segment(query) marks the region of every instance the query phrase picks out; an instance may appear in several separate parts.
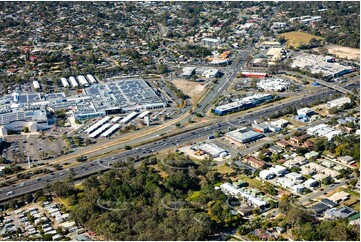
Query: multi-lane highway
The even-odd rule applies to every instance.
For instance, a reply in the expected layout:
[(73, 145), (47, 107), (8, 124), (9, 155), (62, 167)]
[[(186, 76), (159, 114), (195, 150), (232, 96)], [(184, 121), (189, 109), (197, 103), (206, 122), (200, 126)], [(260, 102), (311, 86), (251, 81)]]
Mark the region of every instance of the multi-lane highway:
[[(237, 117), (233, 117), (233, 118), (215, 125), (199, 128), (192, 131), (189, 131), (169, 137), (165, 137), (162, 141), (154, 142), (140, 146), (132, 150), (119, 153), (119, 154), (107, 157), (98, 162), (85, 162), (72, 168), (74, 179), (79, 179), (88, 175), (111, 168), (111, 164), (120, 159), (125, 160), (129, 157), (140, 158), (147, 156), (162, 150), (167, 149), (189, 143), (199, 139), (208, 137), (218, 131), (226, 132), (232, 123), (235, 125), (239, 125)], [(23, 195), (27, 193), (36, 191), (41, 189), (47, 185), (56, 181), (64, 180), (70, 170), (55, 171), (52, 175), (45, 175), (39, 178), (25, 181), (25, 184), (20, 183), (5, 187), (0, 189), (0, 203), (11, 198)], [(250, 112), (242, 115), (245, 126), (262, 117), (265, 118), (275, 111), (288, 106), (294, 106), (300, 103), (307, 105), (322, 97), (329, 97), (337, 91), (333, 90), (325, 90), (310, 96), (306, 96), (286, 102), (269, 105), (262, 109)]]
[(208, 111), (212, 106), (212, 102), (215, 101), (218, 96), (222, 95), (226, 91), (233, 80), (236, 76), (238, 71), (245, 66), (245, 61), (249, 55), (251, 50), (239, 50), (239, 52), (235, 58), (232, 64), (226, 68), (228, 70), (221, 78), (216, 85), (207, 95), (202, 101), (199, 105), (195, 112), (199, 113), (204, 112), (202, 113), (206, 115)]

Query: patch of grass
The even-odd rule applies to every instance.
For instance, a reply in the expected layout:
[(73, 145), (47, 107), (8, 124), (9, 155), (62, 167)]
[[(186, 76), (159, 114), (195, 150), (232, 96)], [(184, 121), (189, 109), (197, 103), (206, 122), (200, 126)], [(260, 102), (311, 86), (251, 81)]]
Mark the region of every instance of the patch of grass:
[(254, 178), (252, 179), (249, 178), (244, 180), (249, 183), (250, 186), (257, 188), (261, 188), (262, 186), (262, 182)]
[(360, 211), (360, 202), (358, 202), (353, 205), (350, 207), (357, 211)]
[(358, 199), (360, 196), (360, 194), (355, 191), (352, 190), (347, 188), (346, 188), (342, 189), (342, 190), (352, 195), (353, 196), (357, 197)]
[(292, 31), (294, 32), (289, 32), (280, 34), (277, 36), (282, 36), (286, 39), (287, 43), (287, 44), (286, 48), (290, 48), (290, 46), (292, 46), (296, 48), (298, 48), (301, 43), (306, 44), (310, 43), (309, 42), (312, 38), (317, 39), (324, 39), (321, 37), (302, 32)]
[(69, 203), (69, 199), (67, 198), (63, 198), (57, 197), (53, 199), (54, 201), (55, 202), (62, 205), (66, 208), (67, 211), (70, 211), (74, 209), (74, 206), (71, 206)]
[(228, 166), (222, 165), (220, 166), (213, 167), (215, 168), (213, 169), (222, 174), (225, 174), (234, 172), (236, 171), (232, 168)]
[(241, 179), (245, 181), (249, 184), (249, 186), (253, 187), (258, 188), (258, 189), (262, 187), (262, 182), (254, 178), (250, 178), (247, 176), (242, 174), (237, 176), (237, 179), (233, 180), (235, 181)]

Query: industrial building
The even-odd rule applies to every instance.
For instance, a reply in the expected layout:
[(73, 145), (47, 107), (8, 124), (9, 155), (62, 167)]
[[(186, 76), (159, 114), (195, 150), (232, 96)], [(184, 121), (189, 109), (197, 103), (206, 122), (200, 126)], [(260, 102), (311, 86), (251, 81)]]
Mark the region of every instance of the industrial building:
[(341, 134), (341, 132), (333, 128), (326, 124), (321, 124), (307, 129), (307, 134), (317, 136), (326, 137), (329, 141), (335, 136)]
[(324, 78), (331, 78), (344, 75), (345, 74), (355, 71), (355, 68), (351, 66), (345, 66), (338, 63), (333, 62), (334, 58), (332, 57), (325, 57), (320, 55), (315, 55), (307, 54), (299, 56), (293, 58), (293, 61), (291, 65), (292, 68), (309, 69), (312, 74), (315, 74), (322, 73)]
[[(0, 97), (0, 125), (7, 130), (20, 131), (25, 127), (29, 127), (30, 124), (36, 123), (36, 130), (45, 130), (51, 127), (48, 123), (47, 115), (51, 112), (62, 110), (70, 111), (76, 120), (82, 120), (120, 113), (125, 113), (130, 111), (165, 108), (167, 105), (150, 87), (143, 79), (136, 79), (110, 80), (106, 83), (96, 83), (95, 79), (89, 78), (93, 84), (89, 87), (85, 87), (84, 94), (79, 95), (67, 96), (63, 92), (55, 93), (24, 93), (17, 90), (11, 94), (7, 94)], [(69, 80), (73, 88), (74, 87), (80, 86), (74, 77), (70, 77)], [(83, 86), (89, 85), (84, 76), (77, 76)], [(64, 87), (69, 87), (68, 79), (61, 77), (61, 81)], [(35, 130), (35, 126), (33, 124), (31, 130)]]
[(131, 111), (138, 110), (151, 109), (164, 108), (166, 107), (166, 103), (160, 99), (154, 91), (148, 86), (144, 80), (140, 79), (122, 79), (100, 84), (100, 83), (93, 84), (93, 85), (84, 89), (86, 94), (86, 95), (81, 98), (88, 98), (87, 105), (80, 108), (82, 109), (74, 109), (73, 114), (76, 119), (81, 120), (95, 117)]
[(246, 77), (257, 78), (265, 78), (269, 76), (267, 73), (256, 72), (252, 72), (242, 71), (241, 74)]
[(35, 90), (40, 89), (40, 85), (38, 81), (33, 81), (33, 86)]
[(117, 123), (120, 119), (121, 121), (121, 117), (117, 116), (110, 120), (111, 123)]
[(326, 105), (328, 109), (330, 109), (334, 107), (338, 107), (336, 108), (343, 106), (344, 104), (351, 103), (351, 99), (348, 97), (341, 97), (343, 98), (339, 98), (334, 100), (328, 101)]
[(69, 76), (70, 85), (71, 83), (72, 88), (75, 88), (79, 86), (78, 82), (76, 81), (75, 77), (71, 76), (70, 78)]
[(214, 158), (222, 157), (221, 158), (228, 156), (228, 152), (225, 150), (212, 143), (206, 143), (198, 146), (194, 147), (196, 150), (200, 150), (204, 152), (210, 156)]
[(272, 121), (271, 124), (273, 125), (280, 128), (284, 128), (287, 127), (287, 126), (289, 123), (290, 122), (284, 119), (278, 119), (280, 120)]
[(93, 132), (104, 124), (108, 122), (111, 118), (112, 117), (107, 116), (103, 118), (89, 127), (89, 128), (84, 131), (89, 134)]
[(184, 67), (182, 71), (183, 71), (182, 76), (186, 78), (190, 78), (195, 72), (196, 68), (194, 67)]
[(89, 86), (89, 84), (85, 77), (81, 75), (79, 75), (78, 77), (77, 75), (78, 82), (79, 80), (80, 85), (85, 86)]
[(125, 117), (119, 122), (122, 124), (126, 124), (136, 117), (138, 114), (137, 112), (133, 112), (131, 113)]
[(260, 79), (258, 83), (257, 82), (257, 87), (262, 89), (266, 91), (276, 91), (280, 92), (284, 91), (288, 89), (291, 83), (282, 79), (277, 78), (273, 78), (271, 79)]
[(220, 73), (218, 69), (212, 68), (210, 68), (206, 70), (201, 74), (207, 78), (207, 79), (212, 78), (220, 77)]
[(298, 109), (297, 111), (297, 115), (304, 115), (310, 117), (314, 114), (315, 114), (314, 110), (313, 110), (309, 108), (301, 108), (303, 109)]
[(245, 144), (250, 142), (255, 141), (264, 137), (264, 135), (260, 133), (256, 132), (252, 130), (235, 130), (225, 134), (226, 137), (234, 141), (238, 142), (242, 144)]
[(257, 124), (253, 123), (252, 126), (253, 130), (259, 133), (266, 133), (270, 131), (269, 125), (265, 124)]
[(214, 113), (218, 115), (224, 115), (235, 112), (253, 107), (258, 105), (273, 98), (272, 95), (268, 94), (254, 94), (254, 95), (242, 98), (237, 101), (227, 104), (219, 106), (215, 108)]
[(70, 86), (66, 78), (60, 78), (62, 84), (64, 88), (66, 88)]
[(96, 79), (90, 74), (89, 74), (86, 76), (87, 78), (90, 82), (90, 83), (94, 84), (92, 83), (97, 83)]
[(140, 115), (139, 114), (137, 118), (140, 119), (144, 118), (145, 117), (151, 113), (148, 111), (144, 111), (146, 112), (142, 112)]
[(106, 130), (111, 127), (111, 124), (109, 123), (107, 123), (103, 125), (89, 135), (90, 138), (95, 138), (99, 136), (101, 134)]
[(100, 135), (103, 137), (110, 137), (115, 132), (119, 129), (120, 129), (121, 126), (118, 124), (113, 125), (110, 129), (109, 129)]
[(212, 78), (219, 77), (221, 76), (221, 72), (217, 69), (216, 68), (202, 67), (184, 67), (182, 71), (183, 71), (182, 76), (188, 78), (195, 74), (199, 76), (207, 78), (207, 79)]

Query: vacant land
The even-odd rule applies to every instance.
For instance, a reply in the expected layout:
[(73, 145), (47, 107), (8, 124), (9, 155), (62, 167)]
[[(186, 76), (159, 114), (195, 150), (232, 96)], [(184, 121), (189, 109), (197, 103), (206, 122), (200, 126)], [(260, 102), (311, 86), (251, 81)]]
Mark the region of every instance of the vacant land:
[(215, 170), (220, 173), (223, 174), (225, 174), (234, 172), (236, 171), (232, 168), (228, 166), (224, 165), (221, 165), (214, 167), (213, 171), (214, 170)]
[(293, 31), (295, 32), (289, 32), (280, 34), (279, 36), (283, 36), (286, 40), (287, 41), (287, 45), (286, 48), (290, 48), (290, 46), (292, 46), (296, 48), (302, 43), (307, 45), (312, 38), (317, 39), (324, 39), (321, 37), (313, 35), (303, 32), (299, 32)]
[(360, 60), (360, 50), (356, 48), (345, 47), (337, 45), (330, 45), (332, 44), (324, 46), (328, 49), (328, 53), (336, 55), (336, 57), (349, 59), (352, 60)]
[(186, 95), (190, 97), (191, 99), (193, 104), (202, 96), (205, 90), (205, 88), (204, 83), (197, 83), (199, 82), (190, 81), (182, 79), (180, 79), (172, 81), (174, 85)]

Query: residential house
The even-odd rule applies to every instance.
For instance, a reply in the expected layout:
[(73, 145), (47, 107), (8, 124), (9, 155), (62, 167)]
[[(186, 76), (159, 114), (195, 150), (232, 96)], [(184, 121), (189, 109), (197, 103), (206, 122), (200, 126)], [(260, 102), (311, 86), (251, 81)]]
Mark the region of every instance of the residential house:
[(272, 233), (271, 233), (268, 231), (263, 231), (260, 229), (256, 229), (254, 232), (257, 237), (261, 240), (269, 241), (269, 240), (273, 241), (276, 240), (276, 235)]
[(338, 157), (338, 160), (342, 163), (348, 165), (352, 164), (356, 162), (353, 157), (349, 156), (341, 156), (343, 157)]
[(283, 149), (279, 147), (275, 146), (272, 146), (268, 149), (273, 153), (282, 153), (283, 151)]
[(305, 157), (301, 156), (297, 156), (293, 159), (301, 166), (302, 165), (304, 165), (308, 163), (308, 161)]
[(311, 152), (305, 154), (306, 159), (309, 159), (314, 158), (315, 159), (319, 157), (319, 153), (315, 151), (311, 151)]
[(303, 183), (305, 187), (310, 188), (310, 189), (316, 187), (318, 184), (318, 182), (314, 179), (311, 178), (307, 180)]
[(246, 158), (247, 162), (253, 167), (257, 169), (262, 168), (263, 168), (267, 165), (266, 164), (265, 162), (250, 156), (249, 156), (247, 157)]
[(287, 168), (283, 167), (285, 166), (276, 165), (276, 166), (269, 169), (270, 171), (274, 172), (277, 176), (281, 176), (285, 175), (288, 171)]
[(291, 189), (295, 192), (300, 194), (304, 192), (305, 188), (306, 187), (302, 184), (298, 184), (291, 187)]
[(294, 167), (298, 167), (300, 166), (298, 161), (296, 161), (293, 159), (288, 159), (290, 160), (286, 160), (283, 164), (285, 166), (290, 169), (292, 169)]
[(276, 175), (273, 171), (268, 170), (262, 170), (261, 172), (260, 170), (259, 177), (261, 177), (263, 179), (268, 180), (272, 179), (277, 176)]
[(278, 146), (282, 148), (286, 148), (290, 146), (289, 143), (283, 140), (279, 140), (281, 141), (277, 141), (276, 144)]
[(306, 140), (303, 144), (303, 146), (307, 148), (312, 149), (314, 148), (314, 143), (312, 141), (308, 140)]
[(357, 211), (349, 207), (344, 206), (338, 209), (334, 208), (333, 208), (325, 212), (325, 218), (330, 218), (328, 219), (337, 218), (342, 218), (340, 219), (351, 217), (349, 216), (353, 215), (357, 213)]
[(342, 201), (344, 201), (348, 199), (349, 199), (350, 195), (349, 193), (342, 191), (340, 192), (338, 192), (329, 197), (329, 200), (334, 201), (332, 202), (338, 203)]
[(311, 207), (311, 210), (318, 216), (322, 216), (325, 211), (329, 209), (329, 208), (330, 207), (325, 204), (320, 202), (316, 204)]
[(326, 198), (322, 198), (324, 199), (321, 199), (321, 203), (322, 203), (330, 207), (331, 208), (338, 206), (338, 204)]
[(295, 183), (302, 183), (303, 179), (303, 176), (302, 175), (295, 172), (292, 172), (285, 175), (285, 177), (286, 177)]

